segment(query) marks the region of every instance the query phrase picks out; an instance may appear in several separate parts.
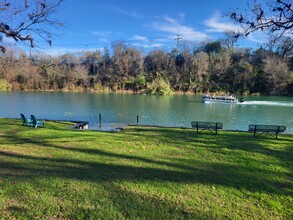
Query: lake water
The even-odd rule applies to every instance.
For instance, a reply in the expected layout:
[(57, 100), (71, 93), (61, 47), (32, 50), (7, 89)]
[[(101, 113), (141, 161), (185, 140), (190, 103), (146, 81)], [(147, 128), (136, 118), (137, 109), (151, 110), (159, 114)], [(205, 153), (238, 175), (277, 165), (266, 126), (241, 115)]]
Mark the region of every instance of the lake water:
[(145, 125), (176, 126), (191, 127), (190, 122), (193, 120), (222, 122), (225, 130), (240, 130), (247, 131), (249, 124), (266, 124), (287, 125), (286, 133), (293, 133), (293, 97), (245, 97), (245, 102), (241, 104), (222, 104), (218, 103), (208, 104), (201, 103), (201, 96), (189, 95), (159, 96), (153, 96), (126, 94), (106, 94), (84, 93), (42, 92), (0, 92), (0, 117), (5, 117), (18, 118), (20, 113), (30, 116), (32, 113), (39, 118), (57, 120), (84, 120), (90, 122), (89, 126), (93, 129), (99, 129), (99, 114), (102, 114), (102, 127), (113, 126), (117, 126), (127, 124), (136, 124), (138, 114), (139, 116), (139, 123)]

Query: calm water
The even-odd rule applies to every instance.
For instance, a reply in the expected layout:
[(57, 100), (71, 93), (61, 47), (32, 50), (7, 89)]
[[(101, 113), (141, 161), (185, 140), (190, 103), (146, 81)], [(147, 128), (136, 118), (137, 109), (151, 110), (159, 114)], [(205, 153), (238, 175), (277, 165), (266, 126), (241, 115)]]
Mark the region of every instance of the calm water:
[(98, 123), (99, 113), (102, 114), (102, 127), (107, 125), (118, 126), (121, 124), (136, 124), (136, 115), (139, 115), (140, 124), (170, 126), (179, 126), (190, 127), (191, 120), (206, 121), (215, 121), (224, 123), (224, 129), (243, 130), (248, 130), (248, 124), (269, 124), (286, 125), (287, 129), (286, 133), (293, 133), (293, 97), (246, 97), (244, 104), (205, 104), (200, 101), (200, 96), (187, 95), (165, 96), (156, 96), (112, 94), (76, 93), (48, 92), (0, 92), (0, 117), (19, 117), (20, 112), (26, 115), (35, 114), (38, 118), (62, 120), (85, 120), (90, 122), (90, 127), (95, 129), (98, 128)]

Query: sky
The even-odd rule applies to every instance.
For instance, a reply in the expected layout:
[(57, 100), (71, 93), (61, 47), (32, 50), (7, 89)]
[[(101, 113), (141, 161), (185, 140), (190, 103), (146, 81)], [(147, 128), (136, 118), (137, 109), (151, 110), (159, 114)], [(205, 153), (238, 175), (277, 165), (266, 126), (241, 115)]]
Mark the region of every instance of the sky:
[[(59, 55), (63, 53), (74, 53), (78, 51), (95, 50), (100, 50), (105, 47), (111, 48), (111, 44), (116, 41), (123, 40), (128, 45), (143, 49), (147, 51), (155, 49), (163, 49), (169, 51), (176, 46), (176, 39), (177, 33), (180, 37), (180, 43), (185, 42), (194, 45), (207, 40), (218, 40), (223, 38), (224, 31), (239, 29), (240, 27), (223, 14), (235, 9), (242, 10), (247, 7), (247, 0), (186, 0), (182, 1), (176, 0), (71, 0), (65, 0), (60, 7), (55, 15), (64, 25), (59, 31), (55, 31), (57, 35), (52, 40), (52, 46), (48, 46), (44, 42), (39, 44), (35, 50), (42, 51), (55, 55)], [(261, 33), (254, 33), (244, 40), (240, 40), (237, 44), (240, 47), (247, 47), (256, 48), (266, 41), (266, 36)]]

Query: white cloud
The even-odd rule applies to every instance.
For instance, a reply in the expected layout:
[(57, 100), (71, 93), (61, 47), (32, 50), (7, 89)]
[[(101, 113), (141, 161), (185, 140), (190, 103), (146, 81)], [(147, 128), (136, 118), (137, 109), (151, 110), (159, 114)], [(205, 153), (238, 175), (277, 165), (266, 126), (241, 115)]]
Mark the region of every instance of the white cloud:
[(143, 17), (143, 16), (135, 11), (136, 10), (131, 11), (127, 11), (122, 9), (118, 7), (113, 7), (112, 10), (117, 12), (121, 14), (129, 17), (142, 19)]
[(205, 33), (196, 31), (193, 27), (186, 26), (181, 24), (180, 23), (177, 19), (166, 16), (168, 15), (164, 16), (162, 21), (155, 22), (152, 24), (152, 28), (159, 31), (165, 32), (172, 35), (168, 37), (171, 38), (175, 38), (178, 33), (182, 38), (182, 40), (191, 41), (201, 41), (209, 37)]
[(260, 44), (267, 43), (268, 41), (268, 35), (261, 31), (256, 31), (251, 33), (246, 37), (249, 41)]
[(17, 42), (11, 37), (9, 37), (3, 36), (2, 41), (4, 44), (14, 44)]
[(45, 50), (42, 50), (44, 53), (54, 57), (59, 56), (65, 54), (81, 54), (85, 51), (101, 51), (104, 49), (102, 48), (91, 48), (87, 47), (83, 48), (66, 48), (58, 47), (60, 48), (55, 47), (57, 48), (49, 48)]
[[(208, 28), (206, 31), (209, 33), (221, 33), (233, 31), (234, 32), (244, 33), (244, 29), (239, 25), (234, 24), (230, 22), (224, 22), (219, 13), (216, 13), (210, 18), (204, 21), (204, 23)], [(246, 41), (258, 44), (259, 45), (268, 42), (268, 35), (264, 33), (265, 32), (259, 30), (251, 33), (247, 36), (238, 40), (243, 41), (241, 40)]]
[(151, 44), (147, 46), (149, 47), (163, 47), (164, 45), (163, 44), (155, 43), (156, 44)]
[(157, 38), (152, 41), (157, 42), (169, 43), (174, 41), (174, 38)]
[(99, 41), (105, 43), (109, 43), (109, 40), (105, 38), (99, 38)]
[(109, 5), (96, 4), (100, 7), (104, 9), (120, 13), (121, 14), (132, 18), (141, 19), (143, 18), (143, 16), (134, 10), (125, 10), (117, 6)]
[(154, 48), (161, 47), (165, 46), (165, 45), (157, 43), (151, 44), (145, 44), (133, 43), (135, 44), (131, 44), (136, 47), (150, 48)]
[(131, 39), (130, 37), (130, 40), (139, 41), (149, 41), (149, 39), (147, 37), (138, 35), (134, 35)]
[(232, 31), (237, 32), (241, 30), (241, 27), (232, 23), (228, 22), (221, 21), (221, 19), (219, 13), (217, 13), (210, 18), (204, 21), (204, 24), (208, 27), (207, 32), (214, 33), (222, 33)]
[(186, 14), (184, 13), (178, 13), (178, 16), (181, 21), (185, 19)]

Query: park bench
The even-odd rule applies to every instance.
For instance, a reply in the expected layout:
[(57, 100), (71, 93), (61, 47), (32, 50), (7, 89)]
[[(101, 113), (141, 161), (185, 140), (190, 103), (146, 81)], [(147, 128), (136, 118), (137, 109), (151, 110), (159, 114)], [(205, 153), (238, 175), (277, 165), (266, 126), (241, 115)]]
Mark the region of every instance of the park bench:
[(84, 130), (88, 129), (88, 126), (89, 122), (87, 121), (83, 121), (85, 122), (79, 122), (74, 125), (75, 130), (76, 129), (80, 129)]
[(198, 134), (200, 129), (201, 131), (201, 132), (205, 130), (209, 130), (210, 131), (214, 134), (217, 134), (218, 130), (223, 128), (223, 124), (218, 122), (208, 122), (196, 121), (192, 121), (191, 124), (193, 129), (194, 127), (197, 131)]
[[(278, 133), (284, 132), (286, 130), (286, 126), (272, 125), (260, 125), (250, 124), (249, 127), (248, 131), (254, 133), (254, 137), (259, 136), (262, 134), (266, 133), (274, 137), (271, 133), (275, 133), (276, 134), (275, 138), (277, 139)], [(258, 136), (257, 134), (258, 132)]]

